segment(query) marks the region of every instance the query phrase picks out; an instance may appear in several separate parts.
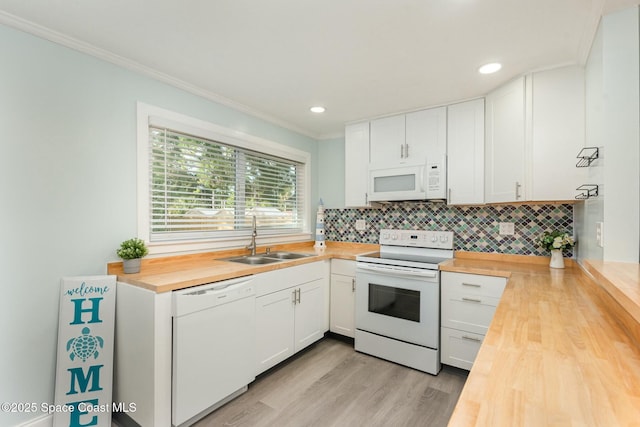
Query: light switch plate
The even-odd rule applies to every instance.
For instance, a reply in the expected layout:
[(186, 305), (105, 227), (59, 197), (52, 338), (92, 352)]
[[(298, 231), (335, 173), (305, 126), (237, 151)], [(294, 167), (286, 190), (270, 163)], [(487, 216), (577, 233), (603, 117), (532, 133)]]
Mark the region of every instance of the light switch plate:
[(359, 231), (365, 231), (366, 229), (366, 221), (362, 219), (358, 219), (360, 220), (356, 220), (355, 225), (356, 230)]
[(598, 246), (602, 248), (604, 247), (603, 240), (603, 222), (596, 222), (596, 241)]
[(499, 224), (499, 234), (502, 235), (514, 235), (515, 232), (514, 227), (514, 223), (508, 222), (502, 222), (500, 223)]

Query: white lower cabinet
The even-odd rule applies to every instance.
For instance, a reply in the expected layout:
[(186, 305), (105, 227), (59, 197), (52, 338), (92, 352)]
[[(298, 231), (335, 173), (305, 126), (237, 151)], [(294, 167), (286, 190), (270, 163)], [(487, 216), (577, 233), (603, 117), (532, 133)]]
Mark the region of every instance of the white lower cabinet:
[(349, 337), (354, 338), (355, 334), (355, 274), (356, 262), (348, 260), (334, 259), (331, 262), (331, 274), (330, 325), (330, 331), (342, 335)]
[(328, 261), (302, 265), (255, 275), (257, 295), (256, 302), (256, 375), (265, 371), (323, 337), (328, 328), (326, 316), (329, 288)]
[(441, 277), (441, 363), (469, 370), (472, 365), (489, 326), (500, 298), (506, 285), (506, 278), (502, 277), (486, 276), (463, 273), (447, 272), (442, 272)]

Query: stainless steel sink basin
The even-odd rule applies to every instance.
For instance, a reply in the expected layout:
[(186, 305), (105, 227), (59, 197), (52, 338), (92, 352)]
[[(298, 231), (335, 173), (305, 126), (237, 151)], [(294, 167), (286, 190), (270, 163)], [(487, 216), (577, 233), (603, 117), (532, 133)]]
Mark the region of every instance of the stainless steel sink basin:
[(287, 260), (291, 260), (314, 256), (314, 254), (306, 254), (290, 252), (278, 251), (279, 252), (265, 253), (253, 256), (249, 255), (222, 259), (221, 260), (251, 265), (270, 264)]
[(268, 258), (261, 256), (241, 256), (239, 257), (227, 258), (221, 260), (226, 261), (240, 263), (251, 265), (255, 265), (276, 263), (281, 261), (281, 259), (275, 258)]
[(310, 256), (314, 256), (314, 254), (307, 254), (288, 252), (274, 252), (270, 253), (264, 253), (259, 256), (266, 258), (271, 258), (281, 260), (290, 260), (309, 257)]

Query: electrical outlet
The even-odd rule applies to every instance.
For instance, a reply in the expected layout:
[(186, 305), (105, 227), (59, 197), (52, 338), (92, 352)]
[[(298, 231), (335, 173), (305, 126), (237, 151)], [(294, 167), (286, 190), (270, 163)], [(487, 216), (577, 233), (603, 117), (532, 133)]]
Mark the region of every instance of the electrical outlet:
[(514, 223), (508, 222), (502, 222), (500, 223), (499, 224), (499, 234), (502, 235), (514, 235), (515, 231), (514, 230)]
[(596, 222), (596, 241), (598, 246), (602, 248), (604, 247), (603, 240), (603, 222)]
[(356, 220), (355, 225), (356, 230), (359, 231), (365, 231), (366, 229), (366, 221), (362, 219), (358, 219), (360, 220)]

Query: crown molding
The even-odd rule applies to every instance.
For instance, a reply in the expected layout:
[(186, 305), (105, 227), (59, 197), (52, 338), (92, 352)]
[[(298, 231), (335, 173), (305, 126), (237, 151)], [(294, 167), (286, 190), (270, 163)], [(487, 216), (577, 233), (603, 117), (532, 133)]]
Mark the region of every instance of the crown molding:
[(63, 46), (97, 58), (170, 85), (190, 93), (262, 120), (316, 140), (320, 139), (320, 135), (308, 131), (290, 123), (243, 104), (151, 68), (132, 60), (53, 30), (0, 10), (0, 23)]

